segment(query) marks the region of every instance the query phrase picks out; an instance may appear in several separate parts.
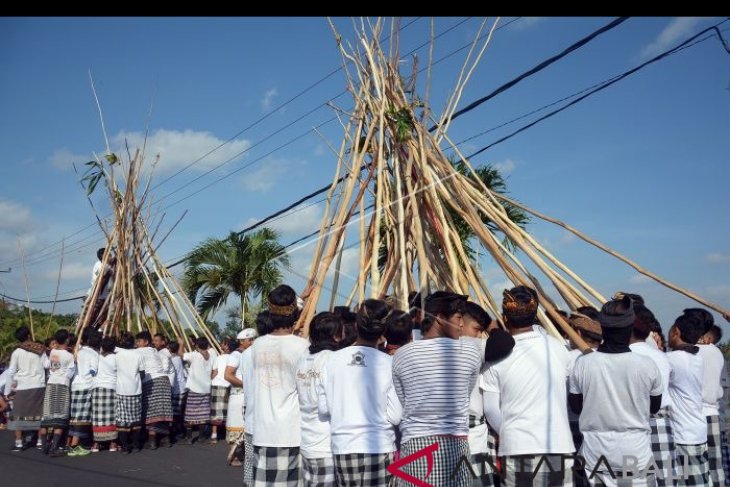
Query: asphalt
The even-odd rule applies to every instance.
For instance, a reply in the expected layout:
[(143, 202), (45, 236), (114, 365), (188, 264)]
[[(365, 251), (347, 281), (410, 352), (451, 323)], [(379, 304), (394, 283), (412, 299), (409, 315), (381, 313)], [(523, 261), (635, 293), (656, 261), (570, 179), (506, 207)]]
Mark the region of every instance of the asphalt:
[(100, 487), (140, 487), (147, 486), (176, 487), (239, 486), (242, 482), (242, 469), (226, 465), (226, 458), (229, 447), (224, 441), (214, 445), (174, 445), (170, 448), (160, 448), (156, 450), (145, 450), (127, 455), (105, 451), (81, 457), (49, 457), (34, 448), (18, 453), (10, 451), (14, 443), (12, 432), (0, 431), (0, 485), (23, 487), (27, 486)]

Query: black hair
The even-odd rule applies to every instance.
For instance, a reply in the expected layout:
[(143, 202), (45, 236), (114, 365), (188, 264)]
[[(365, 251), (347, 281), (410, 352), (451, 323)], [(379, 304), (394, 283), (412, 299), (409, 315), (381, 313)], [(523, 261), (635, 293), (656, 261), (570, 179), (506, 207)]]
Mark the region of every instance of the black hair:
[(722, 334), (722, 329), (718, 326), (717, 325), (713, 325), (707, 333), (708, 333), (712, 336), (714, 340), (713, 343), (718, 343), (721, 341), (723, 333)]
[(704, 326), (705, 324), (703, 320), (698, 316), (691, 314), (687, 314), (685, 309), (685, 313), (677, 318), (674, 325), (679, 331), (681, 339), (685, 342), (691, 345), (695, 345), (705, 332)]
[(458, 313), (462, 313), (466, 302), (465, 299), (460, 299), (458, 295), (442, 291), (437, 291), (426, 297), (424, 310), (425, 316), (421, 324), (421, 329), (423, 333), (427, 333), (431, 328), (435, 322), (437, 316), (440, 315), (448, 319)]
[(180, 344), (176, 341), (172, 341), (168, 343), (167, 348), (172, 354), (177, 354), (179, 350)]
[(399, 310), (392, 310), (386, 318), (386, 327), (384, 335), (387, 341), (388, 345), (392, 345), (401, 346), (405, 345), (411, 341), (413, 329), (413, 321), (409, 313)]
[(60, 345), (64, 345), (68, 342), (70, 335), (68, 331), (64, 329), (60, 329), (55, 332), (54, 337), (55, 341)]
[(150, 332), (146, 330), (144, 330), (136, 334), (136, 339), (140, 340), (145, 340), (149, 343), (153, 342), (152, 341), (152, 338)]
[(167, 336), (162, 333), (156, 333), (155, 332), (154, 337), (158, 337), (160, 338), (166, 343), (169, 341), (167, 337)]
[(492, 321), (492, 318), (489, 313), (476, 303), (469, 301), (464, 305), (463, 314), (469, 316), (475, 320), (480, 326), (483, 331), (486, 330), (489, 325)]
[(711, 329), (714, 324), (714, 318), (712, 314), (706, 310), (702, 308), (688, 308), (683, 310), (683, 314), (695, 317), (702, 324), (705, 334)]
[(342, 323), (341, 318), (335, 314), (330, 312), (321, 312), (314, 316), (309, 328), (309, 338), (310, 342), (309, 353), (314, 354), (324, 350), (337, 350), (339, 345), (335, 339), (337, 332), (341, 329)]
[(77, 335), (73, 333), (69, 333), (67, 342), (65, 343), (69, 346), (75, 346), (77, 341)]
[(91, 334), (94, 333), (94, 329), (89, 327), (87, 327), (82, 331), (80, 339), (81, 343), (81, 345), (86, 345)]
[[(529, 311), (526, 307), (522, 310), (510, 312), (505, 309), (505, 305), (503, 302), (503, 313), (506, 318), (506, 323), (509, 328), (523, 328), (535, 324), (537, 317), (537, 306), (533, 311)], [(520, 285), (506, 291), (516, 302), (526, 305), (533, 301), (537, 304), (539, 299), (536, 291), (528, 286)]]
[(375, 299), (367, 299), (362, 302), (357, 314), (356, 322), (358, 337), (366, 341), (374, 341), (379, 339), (386, 330), (385, 319), (389, 311), (387, 304), (384, 301)]
[(584, 306), (576, 308), (576, 312), (580, 313), (586, 316), (595, 321), (599, 321), (599, 314), (600, 314), (598, 310), (592, 306)]
[(26, 341), (31, 337), (31, 333), (29, 327), (27, 326), (21, 326), (15, 330), (15, 337), (17, 341), (21, 342), (25, 342)]
[(135, 339), (131, 332), (122, 332), (118, 344), (120, 348), (129, 349), (134, 348)]
[[(297, 299), (296, 292), (288, 285), (283, 284), (278, 286), (270, 292), (267, 297), (269, 305), (270, 319), (272, 326), (272, 330), (291, 328), (295, 323), (299, 317), (300, 312), (296, 305)], [(278, 310), (274, 311), (273, 307), (293, 307), (292, 313), (287, 314), (281, 314)]]
[(344, 348), (353, 345), (357, 339), (357, 314), (349, 310), (349, 307), (348, 310), (343, 312), (340, 317), (341, 323), (341, 327), (337, 334), (340, 338), (339, 344), (339, 348)]
[[(102, 339), (102, 334), (94, 329), (89, 335), (86, 340), (85, 345), (93, 349), (98, 350), (100, 346)], [(83, 338), (82, 341), (83, 344)]]
[(53, 337), (49, 337), (44, 340), (44, 345), (46, 348), (50, 347), (51, 342), (55, 339)]
[(655, 328), (656, 318), (652, 312), (642, 304), (636, 303), (633, 308), (635, 315), (635, 319), (632, 333), (634, 337), (640, 340), (645, 340), (654, 329)]
[(101, 350), (107, 353), (113, 353), (116, 347), (116, 339), (112, 336), (107, 336), (101, 339)]
[(206, 350), (208, 349), (210, 345), (209, 340), (205, 337), (198, 337), (195, 341), (195, 346), (198, 348), (202, 350)]
[(233, 338), (227, 338), (225, 341), (226, 345), (228, 346), (229, 352), (230, 353), (237, 350), (239, 346), (239, 342), (237, 339)]
[(101, 261), (106, 250), (105, 248), (99, 248), (96, 253), (98, 259)]
[(270, 313), (268, 310), (260, 311), (255, 320), (255, 326), (259, 337), (266, 335), (270, 333), (274, 330), (273, 325), (270, 318)]

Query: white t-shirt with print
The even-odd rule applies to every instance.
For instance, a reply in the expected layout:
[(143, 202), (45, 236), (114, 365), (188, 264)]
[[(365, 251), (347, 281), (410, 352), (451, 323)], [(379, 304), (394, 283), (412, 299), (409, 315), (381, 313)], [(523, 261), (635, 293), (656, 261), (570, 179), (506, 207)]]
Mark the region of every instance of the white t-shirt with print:
[(209, 355), (207, 359), (198, 350), (184, 353), (183, 357), (183, 361), (189, 365), (186, 385), (186, 389), (192, 392), (200, 394), (210, 394), (211, 386), (211, 373), (213, 369), (213, 357)]
[(300, 417), (298, 397), (296, 386), (296, 368), (300, 358), (307, 353), (309, 342), (301, 337), (290, 335), (266, 335), (257, 339), (250, 348), (253, 352), (253, 369), (256, 383), (253, 401), (254, 415), (256, 419), (256, 426), (253, 436), (253, 444), (257, 446), (280, 447), (294, 447), (300, 445)]
[(92, 387), (96, 389), (97, 388), (116, 390), (117, 377), (116, 354), (111, 353), (104, 356), (99, 354), (98, 369), (93, 381)]
[(583, 411), (580, 416), (579, 425), (584, 438), (580, 453), (585, 458), (587, 470), (593, 470), (602, 455), (612, 468), (622, 468), (624, 457), (631, 456), (638, 458), (638, 465), (646, 466), (652, 458), (650, 419), (650, 397), (662, 394), (663, 388), (661, 372), (650, 358), (633, 352), (613, 353), (594, 352), (580, 357), (576, 360), (570, 379), (570, 394), (583, 394)]
[(57, 384), (69, 386), (72, 378), (75, 374), (75, 363), (74, 356), (66, 350), (60, 349), (55, 349), (50, 351), (49, 373), (47, 384)]
[(318, 398), (320, 382), (324, 365), (332, 352), (328, 350), (323, 350), (313, 355), (309, 354), (301, 358), (298, 364), (296, 373), (297, 381), (297, 388), (301, 418), (301, 454), (308, 459), (319, 458), (328, 458), (332, 456), (330, 429), (330, 422), (326, 419), (321, 419), (318, 412)]
[(723, 354), (719, 348), (713, 344), (698, 345), (699, 349), (698, 355), (703, 359), (704, 370), (703, 377), (703, 414), (706, 416), (719, 415), (719, 401), (723, 395), (723, 381), (726, 380), (725, 362)]
[(669, 387), (671, 421), (675, 443), (685, 445), (695, 445), (707, 442), (707, 424), (702, 405), (703, 404), (702, 385), (704, 370), (703, 358), (698, 354), (693, 354), (683, 351), (673, 351), (666, 354), (672, 368), (670, 376)]
[(487, 364), (487, 370), (481, 377), (481, 387), (486, 392), (499, 393), (502, 422), (499, 433), (500, 441), (498, 452), (500, 456), (571, 453), (575, 450), (569, 425), (567, 409), (567, 373), (571, 356), (563, 343), (541, 331), (533, 329), (513, 336), (515, 345), (510, 355), (498, 361)]

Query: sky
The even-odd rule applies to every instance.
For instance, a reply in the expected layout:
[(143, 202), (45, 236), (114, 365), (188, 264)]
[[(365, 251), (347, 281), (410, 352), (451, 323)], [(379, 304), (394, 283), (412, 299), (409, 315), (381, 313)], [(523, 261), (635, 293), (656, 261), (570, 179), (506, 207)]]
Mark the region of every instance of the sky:
[[(0, 185), (0, 271), (0, 293), (13, 297), (37, 300), (53, 300), (64, 245), (59, 299), (82, 295), (87, 291), (97, 248), (103, 245), (94, 215), (106, 216), (109, 204), (95, 194), (92, 208), (73, 168), (105, 152), (104, 134), (89, 77), (93, 78), (112, 150), (141, 146), (147, 129), (147, 159), (160, 154), (152, 191), (168, 224), (188, 212), (158, 253), (165, 262), (175, 261), (207, 237), (225, 237), (331, 182), (337, 163), (328, 146), (340, 147), (344, 130), (333, 118), (333, 106), (346, 110), (352, 106), (334, 36), (326, 18), (0, 18), (0, 145), (3, 151)], [(655, 273), (725, 308), (730, 308), (730, 227), (726, 199), (730, 168), (730, 56), (714, 36), (650, 66), (473, 158), (474, 165), (493, 164), (506, 176), (511, 196), (531, 207), (570, 224)], [(457, 142), (487, 131), (460, 147), (471, 154), (548, 112), (541, 111), (504, 126), (499, 126), (632, 68), (724, 19), (723, 18), (632, 18), (537, 74), (525, 80), (453, 122), (448, 134)], [(460, 108), (483, 96), (609, 22), (610, 18), (520, 18), (503, 18), (461, 97)], [(663, 287), (555, 225), (535, 221), (527, 228), (540, 242), (606, 296), (620, 290), (642, 294), (665, 328), (693, 301)], [(433, 110), (440, 114), (459, 74), (467, 49), (484, 18), (436, 18), (431, 100)], [(426, 65), (431, 18), (401, 18), (400, 43), (404, 69), (410, 69), (411, 51)], [(321, 221), (323, 202), (273, 222), (285, 245), (315, 230)], [(286, 280), (300, 290), (309, 268), (313, 245), (295, 246)], [(479, 265), (495, 294), (510, 285), (486, 256)], [(357, 43), (357, 34), (350, 18), (332, 19), (345, 42)], [(342, 281), (357, 273), (357, 253), (354, 248), (344, 256)], [(77, 312), (81, 301), (59, 304), (57, 312)], [(715, 313), (716, 321), (730, 334), (728, 324)]]

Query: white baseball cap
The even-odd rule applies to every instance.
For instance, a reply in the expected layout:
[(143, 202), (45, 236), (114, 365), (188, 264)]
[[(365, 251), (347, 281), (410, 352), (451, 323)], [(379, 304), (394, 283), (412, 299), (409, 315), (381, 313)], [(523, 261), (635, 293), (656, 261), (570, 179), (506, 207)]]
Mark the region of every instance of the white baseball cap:
[(246, 328), (242, 330), (237, 334), (237, 340), (253, 339), (257, 337), (257, 333), (255, 329), (251, 328)]

